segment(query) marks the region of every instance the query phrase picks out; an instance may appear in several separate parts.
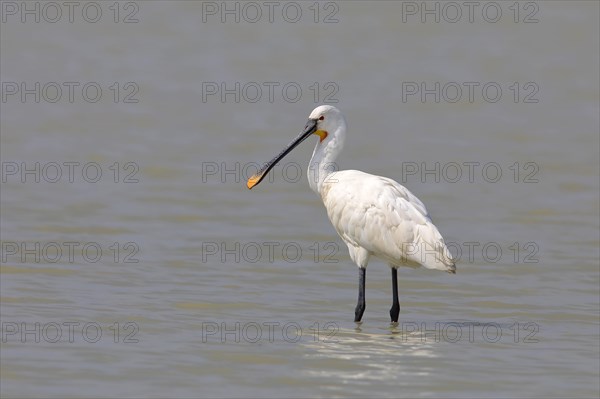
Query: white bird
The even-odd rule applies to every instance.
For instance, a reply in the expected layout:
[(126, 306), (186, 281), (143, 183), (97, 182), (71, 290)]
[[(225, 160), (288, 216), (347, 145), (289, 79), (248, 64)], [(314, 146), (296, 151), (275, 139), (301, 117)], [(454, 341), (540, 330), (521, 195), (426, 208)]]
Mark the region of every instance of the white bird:
[(441, 235), (429, 216), (424, 204), (406, 188), (393, 180), (355, 170), (332, 171), (332, 167), (344, 144), (346, 133), (345, 119), (338, 109), (329, 105), (321, 105), (313, 110), (302, 133), (279, 154), (248, 180), (247, 185), (249, 189), (258, 184), (281, 159), (312, 134), (319, 136), (319, 140), (314, 149), (309, 168), (309, 182), (311, 189), (321, 196), (331, 222), (339, 235), (348, 247), (350, 256), (359, 269), (359, 291), (354, 322), (360, 322), (366, 307), (365, 296), (365, 285), (366, 269), (370, 256), (375, 256), (387, 262), (391, 268), (393, 303), (390, 313), (392, 323), (397, 323), (400, 310), (397, 283), (397, 267), (402, 266), (415, 268), (423, 266), (429, 269), (442, 270), (452, 274), (456, 272), (455, 262)]

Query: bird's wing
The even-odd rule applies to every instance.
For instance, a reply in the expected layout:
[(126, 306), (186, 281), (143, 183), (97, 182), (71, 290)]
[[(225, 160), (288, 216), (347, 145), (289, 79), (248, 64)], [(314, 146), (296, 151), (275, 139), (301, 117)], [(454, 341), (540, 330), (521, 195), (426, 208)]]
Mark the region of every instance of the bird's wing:
[(448, 270), (454, 263), (441, 235), (431, 220), (423, 203), (405, 187), (390, 179), (357, 171), (350, 170), (333, 173), (324, 184), (322, 192), (323, 199), (329, 218), (342, 239), (351, 245), (364, 248), (374, 255), (396, 265), (416, 266), (421, 265), (433, 269)]

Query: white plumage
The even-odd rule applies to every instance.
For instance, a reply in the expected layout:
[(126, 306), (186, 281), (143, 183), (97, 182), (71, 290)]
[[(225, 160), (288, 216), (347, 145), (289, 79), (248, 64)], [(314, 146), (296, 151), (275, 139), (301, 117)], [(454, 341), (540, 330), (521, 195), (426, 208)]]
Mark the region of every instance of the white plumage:
[(345, 144), (346, 124), (340, 111), (333, 106), (323, 105), (314, 109), (303, 132), (276, 157), (247, 182), (250, 189), (260, 182), (273, 166), (295, 147), (312, 134), (316, 134), (320, 138), (314, 149), (308, 170), (310, 188), (321, 196), (329, 218), (337, 232), (348, 247), (351, 258), (359, 268), (359, 297), (354, 320), (359, 322), (365, 309), (364, 286), (367, 265), (370, 257), (375, 256), (387, 262), (392, 268), (393, 304), (390, 314), (392, 322), (397, 322), (400, 308), (397, 293), (397, 267), (404, 266), (416, 268), (420, 266), (455, 273), (455, 263), (441, 235), (429, 216), (424, 204), (406, 188), (393, 180), (355, 170), (333, 171), (336, 159)]
[(431, 220), (423, 203), (407, 189), (391, 179), (353, 170), (333, 172), (321, 187), (321, 195), (330, 220), (340, 236), (348, 246), (352, 259), (359, 267), (366, 267), (370, 255), (376, 256), (394, 266), (417, 267), (421, 265), (427, 268), (455, 272), (454, 263), (441, 235)]

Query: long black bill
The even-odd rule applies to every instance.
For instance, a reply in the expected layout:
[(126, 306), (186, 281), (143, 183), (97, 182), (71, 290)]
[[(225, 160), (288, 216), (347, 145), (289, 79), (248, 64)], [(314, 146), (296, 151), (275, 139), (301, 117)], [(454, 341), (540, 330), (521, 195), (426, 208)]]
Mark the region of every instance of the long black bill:
[(247, 186), (250, 189), (259, 184), (272, 168), (283, 158), (297, 146), (301, 143), (317, 130), (317, 120), (309, 119), (302, 133), (295, 139), (275, 157), (261, 168), (258, 172), (248, 179)]

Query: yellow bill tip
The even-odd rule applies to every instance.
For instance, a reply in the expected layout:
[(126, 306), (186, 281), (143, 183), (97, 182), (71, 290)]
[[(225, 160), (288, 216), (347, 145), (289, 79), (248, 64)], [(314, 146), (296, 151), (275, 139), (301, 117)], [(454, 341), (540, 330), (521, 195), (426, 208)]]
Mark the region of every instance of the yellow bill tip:
[(252, 189), (259, 181), (261, 177), (260, 175), (254, 175), (248, 179), (247, 184), (248, 189)]

